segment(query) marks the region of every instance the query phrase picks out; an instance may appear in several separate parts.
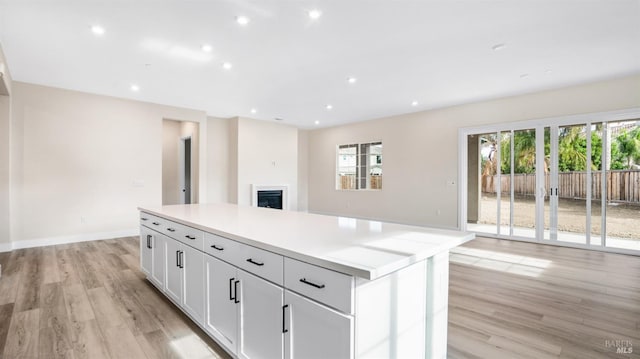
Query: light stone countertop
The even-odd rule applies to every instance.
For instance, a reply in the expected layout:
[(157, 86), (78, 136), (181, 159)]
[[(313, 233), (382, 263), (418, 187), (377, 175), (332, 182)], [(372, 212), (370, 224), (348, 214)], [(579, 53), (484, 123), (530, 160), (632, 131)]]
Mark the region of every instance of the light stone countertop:
[(475, 238), (474, 234), (465, 232), (389, 223), (384, 222), (297, 212), (228, 204), (193, 204), (153, 207), (139, 207), (140, 211), (168, 219), (192, 227), (288, 257), (365, 279), (373, 280), (457, 246)]

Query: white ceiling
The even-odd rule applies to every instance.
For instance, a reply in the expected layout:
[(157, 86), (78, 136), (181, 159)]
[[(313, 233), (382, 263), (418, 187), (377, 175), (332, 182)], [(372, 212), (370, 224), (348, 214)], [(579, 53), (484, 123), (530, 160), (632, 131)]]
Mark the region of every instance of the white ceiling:
[[(374, 1), (354, 0), (316, 1), (235, 0), (183, 1), (175, 0), (63, 1), (0, 0), (0, 37), (14, 80), (88, 92), (204, 110), (210, 115), (220, 117), (242, 116), (268, 120), (281, 117), (286, 123), (305, 128), (334, 125), (613, 78), (640, 72), (640, 0), (512, 0), (506, 1), (452, 0)], [(316, 8), (323, 12), (319, 20), (311, 21), (306, 11)], [(90, 28), (96, 23), (105, 28), (104, 36), (95, 36)], [(250, 17), (250, 24), (241, 26), (234, 21), (239, 14)], [(207, 54), (200, 49), (203, 44), (210, 44), (214, 50)], [(234, 64), (230, 71), (222, 68), (223, 61)], [(357, 77), (355, 85), (346, 83), (349, 76)], [(132, 83), (141, 87), (139, 92), (130, 91)], [(505, 44), (504, 49), (493, 51), (494, 45)]]

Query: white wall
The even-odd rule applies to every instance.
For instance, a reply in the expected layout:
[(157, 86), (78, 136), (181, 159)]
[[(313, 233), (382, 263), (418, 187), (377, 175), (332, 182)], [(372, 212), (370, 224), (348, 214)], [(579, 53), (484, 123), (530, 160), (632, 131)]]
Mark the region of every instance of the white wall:
[(207, 185), (208, 193), (207, 202), (212, 203), (224, 203), (229, 202), (229, 197), (230, 147), (230, 119), (207, 117), (208, 132), (206, 136), (208, 141), (209, 146), (207, 156), (206, 168), (208, 181)]
[[(482, 125), (629, 108), (640, 106), (640, 75), (619, 79), (526, 95), (397, 116), (336, 127), (309, 131), (309, 210), (313, 212), (378, 219), (404, 223), (449, 227), (457, 227), (458, 197), (459, 187), (446, 185), (448, 180), (458, 181), (458, 128)], [(383, 140), (383, 189), (379, 191), (337, 191), (335, 187), (336, 145), (369, 141)]]
[[(12, 95), (11, 164), (12, 197), (11, 202), (11, 236), (15, 248), (32, 244), (22, 242), (39, 243), (56, 240), (105, 238), (123, 233), (135, 233), (138, 226), (137, 207), (143, 205), (160, 205), (162, 196), (162, 120), (167, 118), (198, 122), (206, 133), (205, 112), (126, 100), (15, 82)], [(201, 151), (206, 151), (206, 138), (200, 144)], [(134, 181), (143, 182), (143, 187), (134, 186)], [(199, 182), (206, 182), (206, 177), (201, 174)]]
[(231, 135), (237, 134), (237, 203), (241, 205), (251, 205), (251, 185), (288, 185), (288, 209), (297, 211), (298, 201), (298, 129), (294, 127), (275, 123), (244, 118), (233, 118), (231, 127), (237, 126), (237, 133), (232, 128)]
[(178, 204), (180, 199), (178, 190), (179, 184), (179, 159), (178, 161), (180, 135), (181, 129), (180, 122), (177, 121), (164, 119), (162, 127), (162, 135), (163, 139), (162, 144), (162, 204), (167, 205)]
[(298, 155), (298, 211), (308, 211), (308, 192), (309, 170), (309, 156), (308, 152), (309, 144), (309, 130), (298, 130), (298, 150), (297, 148)]
[[(0, 252), (7, 250), (9, 246), (10, 238), (10, 126), (11, 104), (10, 97), (6, 95), (0, 95)], [(5, 72), (2, 80), (10, 94), (12, 83), (7, 63), (0, 44), (0, 68)]]

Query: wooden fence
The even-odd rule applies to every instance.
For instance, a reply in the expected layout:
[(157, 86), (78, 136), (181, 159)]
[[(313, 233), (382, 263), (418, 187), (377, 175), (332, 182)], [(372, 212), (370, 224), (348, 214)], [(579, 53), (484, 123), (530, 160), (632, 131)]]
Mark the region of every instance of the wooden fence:
[[(636, 203), (640, 203), (640, 170), (611, 170), (606, 172), (607, 192), (607, 200), (614, 201)], [(559, 173), (558, 184), (558, 196), (561, 198), (582, 199), (586, 199), (587, 185), (587, 176), (586, 172), (580, 171), (566, 172)], [(536, 187), (535, 182), (535, 174), (514, 174), (514, 191), (515, 195), (534, 196)], [(601, 197), (601, 184), (602, 180), (601, 171), (592, 171), (592, 199), (599, 200)], [(497, 176), (482, 176), (482, 193), (495, 193), (497, 188), (498, 183)], [(510, 175), (502, 175), (501, 182), (501, 191), (503, 195), (509, 194), (511, 186)], [(548, 194), (550, 191), (550, 178), (549, 174), (545, 174), (545, 186)]]

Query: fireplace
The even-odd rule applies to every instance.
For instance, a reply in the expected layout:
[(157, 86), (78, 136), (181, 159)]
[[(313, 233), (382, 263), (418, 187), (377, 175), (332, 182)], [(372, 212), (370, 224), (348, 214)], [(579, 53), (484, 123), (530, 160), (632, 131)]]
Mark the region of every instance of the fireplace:
[(288, 210), (288, 186), (284, 185), (258, 185), (252, 184), (252, 205), (258, 207), (272, 208), (284, 210)]
[(257, 206), (260, 207), (280, 209), (283, 209), (283, 203), (282, 199), (283, 195), (283, 190), (258, 190), (257, 193)]

